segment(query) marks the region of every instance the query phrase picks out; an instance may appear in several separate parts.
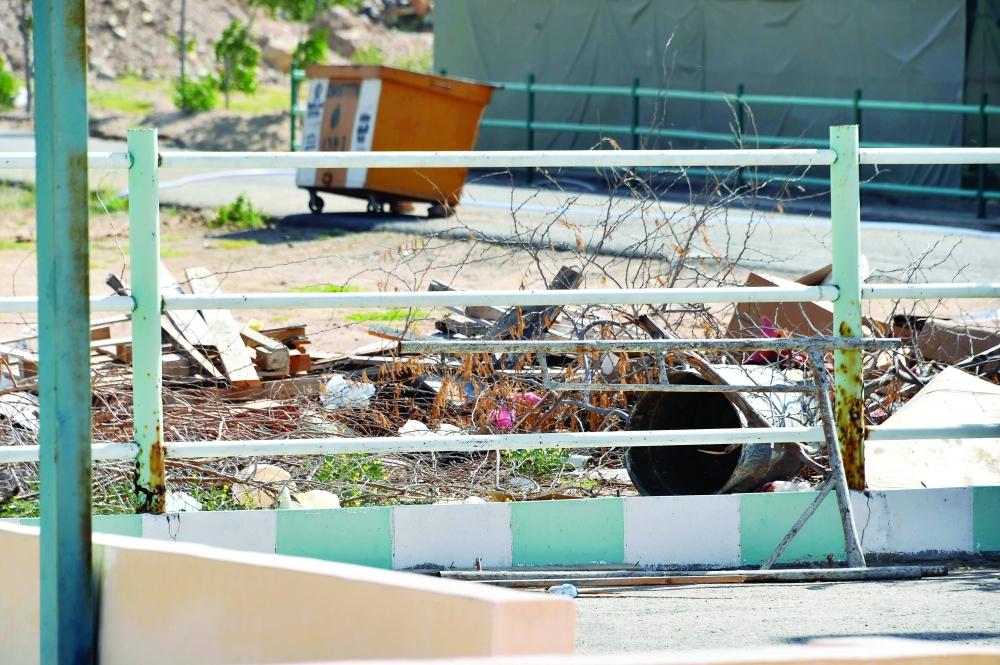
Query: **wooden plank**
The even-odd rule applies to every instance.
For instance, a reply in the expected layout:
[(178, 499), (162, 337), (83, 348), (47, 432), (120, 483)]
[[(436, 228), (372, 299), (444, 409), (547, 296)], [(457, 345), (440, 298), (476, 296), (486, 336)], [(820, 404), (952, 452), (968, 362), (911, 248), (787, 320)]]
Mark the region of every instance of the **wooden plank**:
[(292, 325), (270, 329), (264, 329), (260, 331), (261, 334), (283, 343), (287, 343), (296, 339), (307, 339), (306, 326), (303, 324), (294, 324)]
[(291, 350), (289, 368), (289, 373), (294, 375), (308, 373), (312, 367), (311, 358), (308, 353), (298, 349)]
[(490, 322), (461, 315), (452, 315), (435, 321), (435, 328), (441, 332), (450, 335), (462, 335), (468, 337), (475, 337), (486, 333), (490, 328)]
[[(461, 313), (470, 318), (482, 319), (488, 321), (496, 321), (505, 313), (504, 309), (498, 307), (485, 305), (472, 305), (466, 307), (461, 311), (456, 311), (458, 308), (447, 308), (457, 313)], [(443, 283), (436, 280), (432, 280), (429, 285), (428, 291), (460, 291), (464, 290)]]
[[(558, 305), (545, 307), (538, 306), (509, 308), (491, 327), (483, 336), (487, 339), (541, 339), (561, 313), (564, 306)], [(551, 290), (564, 290), (575, 289), (582, 279), (582, 273), (567, 266), (562, 266), (547, 288)]]
[[(203, 313), (208, 326), (209, 334), (218, 352), (223, 369), (231, 385), (238, 390), (260, 386), (261, 381), (257, 373), (249, 351), (240, 334), (242, 328), (228, 310), (205, 310)], [(191, 291), (196, 294), (214, 294), (220, 292), (219, 284), (213, 275), (205, 268), (198, 267), (185, 270)]]
[[(214, 365), (183, 336), (168, 317), (162, 316), (161, 321), (163, 332), (172, 344), (195, 362), (206, 377), (220, 381), (224, 378)], [(109, 275), (105, 281), (118, 295), (129, 295), (129, 291), (115, 275)]]
[(720, 575), (699, 575), (624, 577), (604, 577), (567, 579), (547, 578), (541, 573), (538, 578), (510, 580), (484, 580), (480, 583), (510, 588), (546, 588), (568, 583), (580, 588), (593, 587), (628, 587), (651, 586), (669, 586), (719, 584), (741, 584), (747, 582), (747, 576), (742, 574)]
[(289, 349), (283, 344), (249, 327), (244, 327), (240, 333), (245, 345), (254, 350), (256, 363), (259, 369), (286, 374), (289, 372), (290, 356)]
[[(211, 346), (212, 337), (207, 323), (201, 312), (189, 310), (171, 310), (166, 313), (177, 329), (193, 346)], [(161, 294), (170, 295), (183, 293), (181, 287), (162, 261), (159, 266), (160, 274)]]

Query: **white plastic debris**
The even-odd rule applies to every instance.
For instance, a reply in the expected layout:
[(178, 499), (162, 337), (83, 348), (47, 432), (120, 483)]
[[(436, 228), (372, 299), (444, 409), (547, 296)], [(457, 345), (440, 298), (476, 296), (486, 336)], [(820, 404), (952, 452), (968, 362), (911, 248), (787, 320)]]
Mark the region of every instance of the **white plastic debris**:
[(809, 482), (802, 480), (794, 481), (773, 481), (764, 485), (759, 491), (764, 492), (788, 492), (809, 491), (813, 488)]
[(326, 392), (322, 397), (322, 405), (329, 410), (337, 410), (347, 408), (368, 406), (371, 398), (375, 392), (375, 388), (373, 384), (348, 381), (341, 375), (332, 375), (326, 385)]
[(587, 463), (591, 461), (592, 457), (588, 455), (572, 454), (567, 457), (567, 462), (577, 470), (583, 470)]
[(546, 590), (549, 594), (565, 596), (571, 598), (578, 598), (579, 593), (576, 587), (572, 584), (568, 583), (550, 587)]
[(426, 424), (415, 420), (408, 420), (397, 432), (402, 436), (424, 436), (432, 434), (440, 436), (448, 436), (462, 433), (462, 429), (452, 424), (446, 423), (441, 424), (434, 431), (430, 430)]
[(402, 436), (423, 436), (429, 433), (429, 429), (426, 424), (415, 420), (407, 420), (402, 427), (399, 428), (398, 433)]
[(302, 508), (313, 509), (337, 509), (341, 507), (340, 503), (339, 496), (328, 491), (319, 489), (315, 489), (293, 495), (295, 499)]
[(166, 504), (165, 509), (167, 513), (201, 511), (203, 507), (201, 503), (188, 493), (181, 491), (168, 491), (166, 495)]

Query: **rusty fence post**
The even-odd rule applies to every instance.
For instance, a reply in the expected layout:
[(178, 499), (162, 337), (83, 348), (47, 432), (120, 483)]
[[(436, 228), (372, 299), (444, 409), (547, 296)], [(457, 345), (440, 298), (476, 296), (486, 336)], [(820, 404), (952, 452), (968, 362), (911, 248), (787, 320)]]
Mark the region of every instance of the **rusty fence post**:
[[(861, 337), (860, 222), (859, 163), (858, 159), (859, 135), (857, 124), (830, 127), (830, 146), (837, 156), (830, 168), (832, 240), (833, 259), (832, 278), (840, 292), (833, 306), (834, 337)], [(835, 406), (837, 437), (840, 443), (848, 484), (851, 489), (861, 490), (865, 484), (863, 439), (864, 431), (862, 364), (863, 356), (861, 350), (836, 350), (834, 354), (835, 368)]]
[(132, 295), (134, 302), (132, 321), (133, 408), (134, 438), (139, 448), (135, 482), (136, 508), (138, 512), (164, 513), (166, 500), (161, 389), (162, 384), (161, 333), (162, 300), (159, 279), (160, 243), (158, 190), (158, 160), (157, 133), (155, 129), (134, 129), (128, 131), (128, 149), (131, 161), (129, 172), (129, 209)]

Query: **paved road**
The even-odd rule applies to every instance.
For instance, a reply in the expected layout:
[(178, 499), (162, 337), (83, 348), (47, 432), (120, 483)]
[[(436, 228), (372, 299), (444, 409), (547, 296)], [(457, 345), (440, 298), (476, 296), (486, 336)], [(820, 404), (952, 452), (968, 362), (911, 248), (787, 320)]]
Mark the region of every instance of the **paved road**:
[(843, 636), (884, 636), (941, 640), (959, 643), (1000, 645), (1000, 570), (953, 571), (948, 577), (896, 582), (696, 586), (610, 594), (606, 597), (583, 597), (576, 599), (578, 619), (577, 634), (578, 650), (583, 653), (677, 649), (738, 648), (803, 642), (813, 638)]
[[(365, 215), (363, 201), (327, 195), (326, 215), (306, 215), (307, 194), (295, 187), (292, 171), (200, 172), (165, 169), (161, 173), (161, 199), (164, 204), (210, 207), (228, 203), (243, 191), (267, 214), (284, 219), (287, 225), (329, 226), (353, 231), (382, 230), (424, 234), (434, 233), (466, 238), (472, 233), (490, 238), (519, 240), (573, 247), (582, 242), (593, 247), (601, 238), (598, 232), (604, 220), (614, 219), (615, 234), (602, 242), (602, 252), (627, 253), (650, 246), (650, 238), (665, 238), (669, 224), (657, 230), (658, 219), (684, 220), (691, 209), (674, 202), (662, 201), (641, 203), (626, 197), (608, 199), (607, 194), (547, 191), (502, 185), (497, 178), (468, 185), (457, 217), (447, 220), (428, 220), (415, 216)], [(830, 221), (824, 217), (755, 212), (731, 207), (723, 217), (715, 214), (704, 235), (697, 238), (692, 258), (718, 253), (734, 259), (745, 242), (748, 249), (739, 256), (744, 267), (761, 267), (785, 275), (804, 274), (830, 262)], [(862, 250), (877, 278), (879, 271), (896, 271), (925, 253), (924, 268), (914, 279), (951, 282), (958, 276), (967, 281), (991, 281), (997, 279), (993, 257), (1000, 255), (1000, 233), (936, 226), (867, 222), (863, 225)], [(0, 131), (0, 152), (33, 150), (33, 137), (24, 131)], [(91, 185), (124, 190), (124, 172), (92, 172)], [(124, 150), (123, 142), (92, 139), (91, 150)], [(31, 179), (33, 173), (9, 172), (0, 176)], [(537, 232), (542, 227), (550, 227), (544, 236)]]

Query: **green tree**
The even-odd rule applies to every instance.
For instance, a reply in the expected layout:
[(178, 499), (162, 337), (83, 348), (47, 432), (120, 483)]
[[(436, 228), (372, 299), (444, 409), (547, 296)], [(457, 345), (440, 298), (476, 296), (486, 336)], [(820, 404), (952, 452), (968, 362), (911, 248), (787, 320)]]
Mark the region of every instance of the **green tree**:
[(313, 23), (317, 17), (336, 6), (356, 8), (361, 6), (361, 0), (249, 0), (252, 6), (264, 8), (273, 16), (281, 16), (287, 19), (301, 24), (300, 41), (292, 57), (295, 62), (301, 64), (321, 63), (326, 61), (327, 49), (325, 32), (311, 29), (306, 36), (307, 27)]
[(23, 59), (26, 96), (25, 112), (30, 115), (32, 111), (33, 95), (33, 78), (34, 74), (32, 41), (33, 35), (33, 21), (32, 4), (30, 0), (20, 0), (16, 6), (16, 14), (18, 29), (20, 33)]
[(327, 31), (324, 29), (315, 29), (309, 31), (308, 38), (299, 42), (293, 54), (293, 60), (296, 64), (301, 66), (311, 64), (326, 64), (328, 56)]
[(360, 0), (251, 0), (251, 4), (267, 9), (273, 15), (281, 15), (289, 20), (306, 24), (312, 23), (319, 15), (337, 6), (360, 7)]
[(257, 70), (261, 54), (260, 50), (252, 40), (249, 24), (235, 19), (225, 30), (220, 38), (214, 45), (215, 57), (220, 66), (220, 70), (218, 82), (225, 99), (225, 106), (229, 109), (230, 91), (237, 91), (252, 93), (257, 90)]

